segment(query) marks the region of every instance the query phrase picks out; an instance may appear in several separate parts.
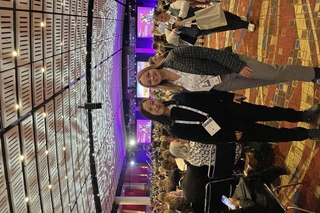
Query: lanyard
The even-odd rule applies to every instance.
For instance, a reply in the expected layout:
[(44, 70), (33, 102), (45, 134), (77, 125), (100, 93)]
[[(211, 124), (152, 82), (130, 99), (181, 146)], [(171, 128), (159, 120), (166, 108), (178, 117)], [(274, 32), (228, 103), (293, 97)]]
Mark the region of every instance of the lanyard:
[[(194, 108), (181, 105), (177, 106), (175, 107), (177, 107), (191, 111), (195, 112), (204, 116), (208, 117), (209, 114), (204, 112), (200, 110), (194, 109)], [(202, 124), (202, 122), (198, 121), (192, 121), (178, 120), (173, 121), (176, 123), (187, 124)]]

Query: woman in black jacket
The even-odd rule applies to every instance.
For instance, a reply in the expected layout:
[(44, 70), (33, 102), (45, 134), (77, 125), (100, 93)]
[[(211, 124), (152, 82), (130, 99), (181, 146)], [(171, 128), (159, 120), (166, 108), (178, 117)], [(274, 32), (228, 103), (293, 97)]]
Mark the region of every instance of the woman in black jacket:
[(278, 128), (256, 123), (258, 121), (265, 121), (282, 120), (292, 122), (312, 122), (318, 119), (320, 112), (320, 106), (316, 105), (305, 111), (297, 111), (291, 108), (269, 107), (242, 102), (246, 98), (242, 95), (239, 95), (227, 92), (211, 91), (210, 92), (186, 93), (185, 92), (174, 95), (171, 101), (165, 103), (155, 100), (146, 99), (139, 104), (139, 110), (141, 114), (149, 119), (157, 121), (163, 124), (168, 125), (170, 133), (175, 137), (187, 140), (191, 140), (208, 144), (215, 143), (236, 142), (234, 141), (245, 142), (253, 141), (268, 142), (278, 142), (301, 141), (308, 138), (315, 139), (320, 139), (320, 129), (314, 129), (309, 130), (301, 127), (291, 128)]

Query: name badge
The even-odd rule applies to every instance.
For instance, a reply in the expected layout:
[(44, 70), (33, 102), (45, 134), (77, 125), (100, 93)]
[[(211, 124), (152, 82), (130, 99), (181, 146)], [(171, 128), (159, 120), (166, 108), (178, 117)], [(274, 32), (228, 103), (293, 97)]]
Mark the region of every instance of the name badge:
[(211, 90), (212, 87), (221, 83), (222, 83), (222, 81), (220, 75), (213, 77), (203, 82), (204, 83), (200, 86), (204, 89), (206, 90), (204, 91), (208, 91)]
[(222, 128), (210, 117), (202, 124), (202, 125), (211, 136), (212, 136)]

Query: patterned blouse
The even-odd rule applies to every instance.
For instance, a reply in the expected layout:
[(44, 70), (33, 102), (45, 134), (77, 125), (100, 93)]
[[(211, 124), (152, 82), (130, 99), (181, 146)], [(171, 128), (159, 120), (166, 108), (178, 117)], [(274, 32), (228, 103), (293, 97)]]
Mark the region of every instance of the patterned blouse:
[[(189, 153), (190, 157), (188, 160), (189, 163), (195, 166), (199, 167), (205, 165), (209, 166), (210, 156), (212, 152), (211, 162), (210, 166), (211, 165), (212, 167), (215, 163), (216, 145), (212, 144), (204, 144), (196, 142), (190, 141), (189, 143), (190, 149)], [(242, 148), (241, 144), (237, 143), (236, 142), (235, 159), (235, 165), (241, 156)]]

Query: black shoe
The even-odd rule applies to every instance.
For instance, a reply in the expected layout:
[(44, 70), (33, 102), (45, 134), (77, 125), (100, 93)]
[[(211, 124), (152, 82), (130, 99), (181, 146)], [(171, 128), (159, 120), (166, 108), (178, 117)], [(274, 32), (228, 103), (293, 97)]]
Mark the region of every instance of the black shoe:
[(319, 85), (320, 85), (320, 79), (318, 78), (314, 78), (312, 81), (314, 84)]
[(310, 108), (304, 111), (302, 115), (302, 121), (306, 122), (311, 123), (315, 121), (319, 118), (320, 114), (320, 105), (318, 104), (316, 105), (314, 105)]
[(320, 129), (312, 129), (308, 130), (308, 138), (315, 140), (320, 140)]

